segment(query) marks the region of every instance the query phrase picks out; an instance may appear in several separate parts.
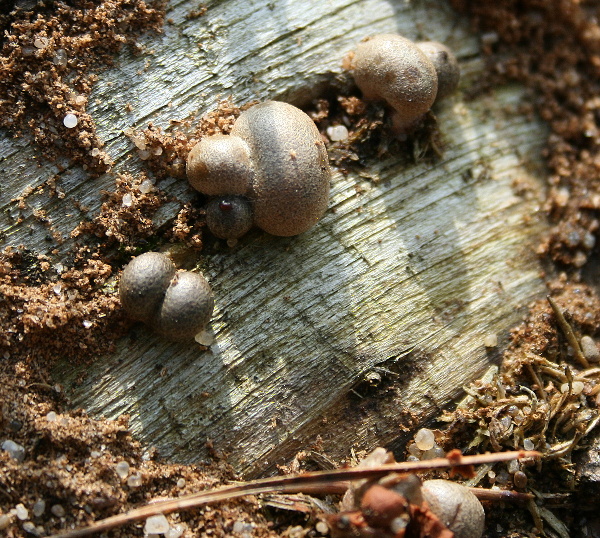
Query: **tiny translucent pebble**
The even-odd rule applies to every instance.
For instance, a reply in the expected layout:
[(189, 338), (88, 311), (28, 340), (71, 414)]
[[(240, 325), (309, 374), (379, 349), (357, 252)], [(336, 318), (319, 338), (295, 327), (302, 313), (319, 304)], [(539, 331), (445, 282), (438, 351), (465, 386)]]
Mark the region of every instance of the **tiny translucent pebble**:
[(25, 457), (25, 448), (21, 445), (11, 440), (5, 440), (2, 444), (2, 450), (8, 452), (10, 456), (14, 459), (19, 462), (23, 461)]
[(82, 95), (79, 95), (74, 98), (74, 103), (78, 106), (83, 106), (86, 102), (86, 97)]
[(21, 49), (23, 56), (30, 56), (34, 54), (35, 50), (35, 48), (34, 47), (26, 46)]
[(530, 439), (526, 438), (528, 439), (524, 439), (523, 446), (524, 449), (527, 450), (532, 450), (536, 447), (535, 446), (534, 442)]
[(132, 475), (128, 477), (127, 481), (127, 485), (132, 488), (139, 487), (142, 485), (142, 480), (140, 475)]
[(90, 153), (92, 157), (96, 157), (100, 155), (100, 151), (99, 148), (93, 148)]
[(128, 463), (125, 461), (121, 461), (116, 465), (115, 469), (117, 474), (121, 479), (125, 479), (129, 474), (130, 467)]
[(134, 137), (132, 140), (136, 147), (140, 150), (145, 150), (146, 148), (146, 142), (144, 138)]
[(11, 516), (7, 514), (3, 514), (1, 515), (0, 516), (0, 530), (5, 530), (11, 523)]
[(348, 130), (345, 126), (341, 125), (337, 125), (335, 126), (331, 126), (327, 128), (327, 135), (329, 136), (330, 140), (334, 142), (348, 139)]
[(425, 451), (429, 450), (433, 448), (435, 444), (435, 437), (433, 432), (429, 429), (423, 428), (417, 432), (414, 439), (415, 443), (419, 449)]
[(328, 526), (324, 521), (320, 521), (316, 523), (315, 528), (316, 531), (324, 535), (328, 533)]
[(514, 405), (510, 405), (506, 410), (506, 411), (509, 415), (514, 417), (515, 416), (518, 414), (519, 410), (519, 408), (518, 407)]
[(56, 295), (60, 295), (62, 290), (62, 285), (59, 283), (58, 283), (53, 286), (53, 291)]
[(62, 505), (58, 504), (56, 504), (52, 506), (50, 510), (53, 515), (57, 517), (64, 517), (65, 515), (65, 511)]
[(177, 525), (172, 526), (169, 530), (164, 536), (166, 537), (164, 538), (180, 538), (183, 534), (185, 532), (185, 528), (184, 526), (180, 524), (175, 524)]
[(573, 394), (578, 395), (582, 393), (584, 389), (585, 384), (581, 381), (574, 381), (572, 384), (572, 390)]
[(67, 65), (68, 57), (66, 51), (63, 49), (57, 49), (54, 55), (53, 60), (54, 65), (65, 66)]
[(417, 456), (417, 457), (421, 455), (422, 451), (417, 445), (416, 443), (411, 443), (408, 447), (408, 451), (410, 455)]
[(241, 533), (243, 530), (244, 526), (244, 522), (239, 520), (235, 522), (232, 529), (234, 533)]
[(406, 458), (406, 461), (420, 461), (420, 458), (416, 456), (412, 455), (411, 455)]
[(146, 149), (142, 150), (139, 150), (138, 152), (138, 156), (139, 156), (141, 160), (147, 160), (150, 158), (151, 154), (149, 150), (144, 150)]
[(513, 421), (514, 419), (515, 424), (519, 425), (523, 423), (525, 419), (522, 413), (518, 413), (518, 414), (514, 416)]
[(212, 345), (214, 342), (214, 335), (209, 331), (204, 330), (194, 336), (195, 341), (201, 345), (208, 346)]
[(488, 348), (493, 348), (497, 346), (498, 344), (498, 340), (497, 335), (493, 334), (489, 334), (484, 337), (484, 346)]
[(404, 530), (407, 526), (409, 521), (404, 517), (399, 516), (393, 519), (390, 523), (390, 529), (395, 535), (404, 536)]
[(17, 518), (21, 520), (25, 520), (29, 519), (29, 513), (28, 511), (22, 503), (16, 505), (15, 509)]
[(157, 514), (159, 515), (150, 516), (146, 521), (144, 527), (144, 532), (148, 534), (164, 534), (168, 532), (170, 528), (169, 522), (163, 514)]
[(23, 524), (23, 530), (28, 533), (37, 536), (41, 535), (40, 534), (36, 528), (34, 523), (29, 521)]
[(508, 430), (510, 427), (512, 423), (511, 417), (505, 416), (500, 419), (500, 423), (505, 430)]
[(443, 449), (437, 446), (435, 446), (432, 448), (422, 453), (421, 460), (426, 460), (444, 457), (445, 453)]
[(123, 195), (122, 201), (122, 205), (125, 207), (131, 207), (133, 203), (133, 198), (131, 194), (129, 193), (127, 193)]
[(179, 488), (183, 488), (184, 486), (185, 488), (186, 482), (184, 478), (179, 478), (177, 482), (177, 487)]
[(163, 149), (160, 145), (152, 150), (152, 153), (157, 156), (158, 156), (162, 155), (163, 151)]
[(72, 128), (76, 127), (78, 123), (78, 119), (76, 115), (71, 113), (67, 113), (69, 114), (66, 114), (63, 120), (63, 124), (68, 128)]
[(91, 451), (90, 453), (90, 457), (95, 458), (97, 458), (101, 456), (101, 452), (97, 451)]
[(88, 320), (83, 320), (82, 324), (86, 329), (91, 327), (92, 326), (92, 322)]
[(32, 510), (34, 517), (38, 517), (42, 515), (44, 513), (46, 505), (44, 500), (39, 500), (33, 505)]
[(591, 250), (595, 245), (595, 236), (589, 232), (586, 232), (583, 239), (582, 243), (585, 248), (589, 250)]
[(496, 476), (496, 481), (500, 484), (502, 485), (507, 483), (510, 478), (508, 474), (505, 470), (501, 470)]
[(39, 49), (45, 48), (48, 44), (49, 42), (48, 38), (44, 37), (39, 37), (34, 40), (34, 46)]
[(481, 36), (481, 40), (483, 44), (487, 45), (491, 45), (495, 43), (499, 40), (499, 36), (497, 32), (493, 31), (488, 31), (490, 32), (483, 33)]
[(511, 474), (513, 474), (519, 470), (520, 466), (519, 467), (519, 462), (516, 460), (512, 460), (508, 462), (508, 472)]
[(583, 336), (580, 341), (581, 345), (582, 351), (586, 359), (591, 362), (600, 362), (600, 353), (598, 349), (594, 340), (589, 336)]
[(138, 188), (139, 190), (142, 194), (146, 194), (150, 192), (153, 187), (153, 182), (147, 179), (142, 182)]
[(570, 196), (569, 191), (567, 188), (562, 188), (557, 190), (554, 200), (559, 206), (563, 207), (567, 205)]
[[(573, 395), (577, 395), (581, 394), (584, 388), (584, 383), (580, 381), (574, 381), (572, 384), (572, 393)], [(569, 390), (569, 384), (564, 382), (561, 386), (561, 392), (566, 394)]]

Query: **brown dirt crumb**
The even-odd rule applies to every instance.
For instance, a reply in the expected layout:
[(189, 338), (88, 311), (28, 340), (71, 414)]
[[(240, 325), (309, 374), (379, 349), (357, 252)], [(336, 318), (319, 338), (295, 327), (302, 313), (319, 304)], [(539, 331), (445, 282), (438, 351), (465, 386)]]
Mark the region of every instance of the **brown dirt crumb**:
[(83, 222), (71, 232), (71, 237), (76, 238), (84, 234), (90, 234), (104, 240), (104, 248), (116, 243), (126, 252), (135, 252), (144, 241), (156, 233), (152, 218), (155, 212), (168, 199), (145, 174), (141, 174), (135, 177), (128, 173), (118, 174), (115, 183), (115, 191), (103, 191), (106, 200), (101, 206), (99, 214), (90, 221)]
[(219, 102), (216, 108), (203, 116), (197, 122), (193, 116), (182, 120), (172, 121), (172, 127), (166, 132), (150, 123), (146, 129), (137, 132), (132, 129), (127, 129), (124, 134), (128, 136), (137, 149), (139, 158), (146, 163), (149, 168), (158, 179), (170, 176), (182, 179), (187, 178), (185, 169), (187, 156), (192, 147), (203, 137), (220, 133), (227, 134), (231, 131), (233, 124), (242, 111), (252, 105), (252, 102), (240, 108), (229, 98)]

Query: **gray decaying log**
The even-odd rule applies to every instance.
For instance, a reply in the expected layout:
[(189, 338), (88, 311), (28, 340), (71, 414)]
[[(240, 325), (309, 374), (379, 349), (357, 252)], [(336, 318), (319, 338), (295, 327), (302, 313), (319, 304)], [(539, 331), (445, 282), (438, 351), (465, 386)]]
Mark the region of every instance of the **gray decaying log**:
[[(298, 237), (276, 238), (254, 231), (235, 247), (204, 252), (199, 263), (216, 292), (216, 310), (211, 326), (216, 342), (205, 352), (195, 344), (172, 344), (140, 328), (119, 343), (117, 354), (98, 358), (79, 386), (73, 381), (84, 373), (64, 363), (57, 370), (58, 379), (66, 385), (75, 405), (108, 417), (129, 413), (134, 434), (169, 459), (190, 463), (207, 457), (206, 439), (229, 454), (229, 461), (248, 477), (269, 471), (321, 437), (321, 448), (334, 457), (346, 457), (351, 450), (393, 443), (410, 423), (408, 412), (421, 424), (461, 393), (461, 387), (481, 374), (500, 351), (486, 352), (484, 336), (495, 333), (504, 344), (510, 327), (519, 320), (524, 306), (545, 291), (533, 248), (546, 225), (540, 212), (543, 184), (539, 155), (547, 134), (543, 124), (515, 112), (525, 93), (521, 87), (505, 87), (468, 101), (463, 94), (483, 72), (477, 36), (469, 34), (467, 23), (442, 2), (367, 0), (249, 2), (245, 0), (210, 2), (204, 17), (186, 19), (195, 2), (172, 2), (165, 34), (145, 40), (152, 53), (140, 58), (124, 53), (117, 66), (102, 74), (89, 108), (118, 170), (139, 170), (132, 146), (121, 131), (128, 127), (143, 127), (150, 121), (162, 126), (196, 111), (210, 111), (220, 99), (232, 95), (236, 103), (273, 98), (297, 102), (312, 97), (342, 71), (342, 58), (361, 38), (373, 33), (398, 32), (412, 39), (435, 39), (448, 44), (458, 55), (463, 73), (460, 91), (435, 108), (445, 144), (444, 156), (435, 165), (395, 155), (371, 162), (362, 174), (334, 172), (330, 209), (317, 227)], [(0, 138), (4, 167), (15, 181), (0, 193), (3, 208), (2, 225), (10, 244), (26, 243), (41, 251), (47, 251), (46, 232), (29, 217), (19, 226), (11, 225), (9, 201), (29, 185), (39, 185), (59, 171), (52, 163), (34, 164), (35, 146)], [(111, 189), (111, 175), (89, 182), (82, 171), (71, 167), (58, 175), (62, 190), (94, 209), (99, 207), (101, 189)], [(80, 217), (76, 212), (66, 215), (61, 200), (31, 199), (45, 209), (66, 236)], [(190, 197), (186, 182), (170, 179), (159, 185), (182, 201)], [(174, 202), (161, 212), (163, 219), (173, 218), (180, 206)]]

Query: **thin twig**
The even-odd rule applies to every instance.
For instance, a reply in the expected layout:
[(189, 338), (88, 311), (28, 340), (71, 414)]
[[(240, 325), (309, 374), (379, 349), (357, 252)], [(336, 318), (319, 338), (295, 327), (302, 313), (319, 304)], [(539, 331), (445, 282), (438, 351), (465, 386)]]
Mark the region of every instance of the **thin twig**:
[(393, 472), (407, 473), (442, 468), (481, 464), (542, 456), (538, 451), (523, 451), (508, 452), (456, 457), (451, 459), (439, 458), (424, 461), (393, 463), (371, 468), (355, 468), (310, 472), (301, 474), (261, 479), (249, 482), (226, 486), (173, 499), (159, 501), (98, 521), (87, 527), (51, 536), (50, 538), (78, 538), (101, 532), (155, 515), (196, 508), (203, 505), (250, 495), (265, 493), (301, 493), (308, 490), (314, 491), (314, 486), (336, 484), (342, 493), (348, 486), (347, 481), (379, 478)]
[(513, 501), (521, 503), (528, 503), (530, 499), (534, 499), (534, 495), (530, 493), (519, 492), (510, 490), (499, 490), (470, 487), (470, 491), (474, 493), (479, 500), (490, 501)]
[(575, 357), (584, 368), (589, 368), (590, 364), (584, 356), (579, 343), (574, 333), (572, 328), (565, 318), (559, 307), (552, 297), (548, 296), (546, 297), (553, 310), (559, 326), (563, 332), (574, 352)]

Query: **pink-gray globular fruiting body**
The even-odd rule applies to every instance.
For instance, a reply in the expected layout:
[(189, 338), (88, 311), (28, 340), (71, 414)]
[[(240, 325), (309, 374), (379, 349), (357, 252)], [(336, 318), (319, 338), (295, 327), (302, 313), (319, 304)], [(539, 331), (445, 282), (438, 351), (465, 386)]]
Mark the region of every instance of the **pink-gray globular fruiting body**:
[[(229, 135), (219, 135), (201, 140), (191, 151), (187, 161), (187, 173), (191, 185), (202, 193), (218, 197), (239, 195), (237, 202), (239, 207), (247, 201), (246, 209), (251, 212), (253, 224), (273, 235), (282, 236), (291, 236), (299, 234), (313, 227), (327, 209), (331, 175), (327, 152), (318, 130), (308, 115), (292, 105), (277, 101), (266, 101), (244, 111), (235, 122)], [(214, 234), (222, 238), (226, 229), (236, 234), (242, 227), (217, 222), (220, 218), (231, 220), (231, 215), (224, 211), (220, 213), (213, 208), (208, 208), (212, 213), (207, 223)], [(229, 235), (224, 239), (235, 239), (240, 235)]]

